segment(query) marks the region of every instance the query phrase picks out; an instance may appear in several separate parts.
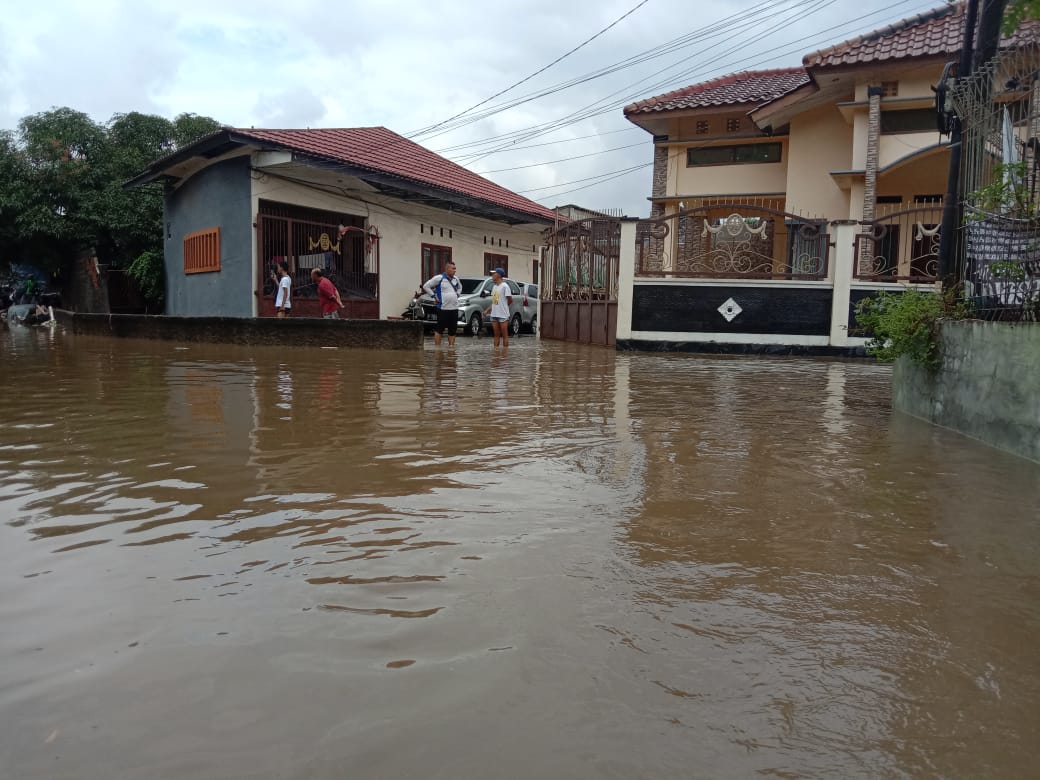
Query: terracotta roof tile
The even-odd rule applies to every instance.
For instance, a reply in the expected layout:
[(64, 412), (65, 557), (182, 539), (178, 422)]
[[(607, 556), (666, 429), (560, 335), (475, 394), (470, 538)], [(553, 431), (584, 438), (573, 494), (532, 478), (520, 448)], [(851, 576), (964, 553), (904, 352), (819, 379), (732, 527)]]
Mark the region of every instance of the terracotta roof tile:
[(802, 67), (755, 71), (744, 71), (693, 85), (631, 104), (624, 109), (625, 115), (642, 114), (718, 106), (745, 105), (756, 106), (780, 96), (808, 82), (810, 78)]
[(304, 154), (397, 177), (466, 196), (543, 220), (552, 220), (555, 216), (553, 211), (488, 180), (383, 127), (324, 129), (232, 129), (234, 134)]
[[(876, 63), (900, 59), (942, 56), (950, 57), (960, 51), (965, 17), (963, 3), (942, 6), (908, 18), (858, 37), (807, 55), (802, 59), (805, 68), (833, 67)], [(1002, 38), (1002, 46), (1037, 40), (1040, 27), (1034, 22), (1025, 22), (1013, 36)]]

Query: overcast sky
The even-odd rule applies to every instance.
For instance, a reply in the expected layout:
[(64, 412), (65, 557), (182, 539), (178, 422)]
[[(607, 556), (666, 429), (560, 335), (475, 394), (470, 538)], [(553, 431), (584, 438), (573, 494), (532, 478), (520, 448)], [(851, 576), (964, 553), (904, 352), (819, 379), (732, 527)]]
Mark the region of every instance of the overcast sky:
[[(574, 54), (482, 108), (545, 90), (677, 40), (672, 52), (509, 109), (441, 135), (420, 135), (416, 141), (548, 206), (577, 203), (593, 208), (622, 208), (633, 217), (647, 214), (650, 183), (651, 137), (624, 120), (620, 105), (741, 69), (798, 65), (801, 55), (942, 4), (937, 0), (731, 0), (570, 0), (452, 0), (394, 0), (362, 2), (185, 0), (161, 3), (121, 0), (53, 0), (23, 4), (0, 20), (0, 128), (15, 129), (21, 116), (65, 105), (105, 122), (114, 114), (137, 110), (172, 117), (184, 111), (211, 116), (228, 125), (244, 127), (328, 127), (382, 125), (405, 135), (452, 117), (537, 71), (636, 7), (633, 13)], [(590, 105), (602, 114), (554, 126), (552, 132), (528, 133), (495, 144), (443, 151), (453, 147), (560, 121)], [(590, 179), (636, 167), (648, 166), (614, 178)], [(477, 160), (461, 154), (497, 150)], [(700, 40), (677, 41), (699, 33)]]

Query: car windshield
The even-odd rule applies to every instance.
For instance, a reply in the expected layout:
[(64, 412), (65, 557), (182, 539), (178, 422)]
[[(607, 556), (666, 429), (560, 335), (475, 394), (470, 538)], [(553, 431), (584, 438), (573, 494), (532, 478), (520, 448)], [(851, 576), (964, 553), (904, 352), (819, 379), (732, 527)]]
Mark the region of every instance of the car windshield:
[(464, 278), (460, 279), (462, 287), (461, 294), (465, 295), (472, 294), (478, 290), (485, 280), (482, 278)]

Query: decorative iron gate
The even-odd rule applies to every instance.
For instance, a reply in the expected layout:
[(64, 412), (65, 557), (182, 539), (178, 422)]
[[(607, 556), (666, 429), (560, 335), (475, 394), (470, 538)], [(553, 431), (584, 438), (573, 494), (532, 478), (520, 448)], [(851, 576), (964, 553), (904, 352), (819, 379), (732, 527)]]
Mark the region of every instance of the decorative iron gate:
[(550, 233), (547, 259), (543, 266), (540, 290), (541, 302), (540, 329), (542, 337), (614, 347), (617, 327), (617, 303), (621, 224), (620, 219), (601, 217), (572, 222)]
[(638, 276), (731, 279), (796, 279), (821, 280), (827, 277), (828, 246), (825, 219), (804, 217), (754, 202), (714, 202), (665, 216), (641, 221), (636, 226), (636, 272)]
[(943, 208), (941, 202), (894, 212), (863, 223), (863, 231), (856, 236), (854, 255), (854, 278), (860, 281), (930, 283), (938, 279), (940, 235)]

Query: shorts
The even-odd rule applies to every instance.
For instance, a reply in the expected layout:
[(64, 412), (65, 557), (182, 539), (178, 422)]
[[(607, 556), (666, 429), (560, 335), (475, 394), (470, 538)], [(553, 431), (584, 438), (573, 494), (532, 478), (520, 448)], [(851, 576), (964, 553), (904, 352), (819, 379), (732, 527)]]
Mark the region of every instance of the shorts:
[(324, 319), (331, 319), (336, 320), (340, 319), (338, 311), (334, 311), (321, 314)]
[(492, 316), (491, 319), (492, 322), (507, 322), (509, 318), (507, 317), (496, 316)]
[(454, 334), (458, 325), (458, 309), (453, 309), (449, 310), (439, 309), (437, 313), (437, 321), (435, 327), (435, 333), (441, 333), (447, 330), (449, 334)]

